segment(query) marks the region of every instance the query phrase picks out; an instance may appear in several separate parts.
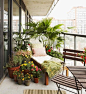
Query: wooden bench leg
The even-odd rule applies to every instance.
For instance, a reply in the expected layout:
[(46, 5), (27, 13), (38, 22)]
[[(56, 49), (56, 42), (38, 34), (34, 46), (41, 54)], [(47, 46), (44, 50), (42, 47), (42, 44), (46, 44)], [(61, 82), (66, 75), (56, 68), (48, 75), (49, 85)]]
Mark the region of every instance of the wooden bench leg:
[(66, 76), (69, 76), (69, 71), (67, 67), (65, 65), (64, 70), (66, 70)]
[(70, 75), (69, 74), (68, 68), (66, 68), (66, 76)]
[(48, 85), (48, 73), (46, 71), (45, 76), (45, 85)]

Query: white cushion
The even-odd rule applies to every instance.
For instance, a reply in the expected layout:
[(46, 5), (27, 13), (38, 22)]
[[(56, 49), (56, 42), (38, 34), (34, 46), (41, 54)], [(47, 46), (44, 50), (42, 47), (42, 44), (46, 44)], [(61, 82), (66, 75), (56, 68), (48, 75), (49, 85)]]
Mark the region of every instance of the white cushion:
[(52, 57), (48, 55), (44, 56), (37, 56), (39, 57), (31, 56), (32, 60), (33, 59), (37, 62), (41, 64), (46, 60), (50, 60)]

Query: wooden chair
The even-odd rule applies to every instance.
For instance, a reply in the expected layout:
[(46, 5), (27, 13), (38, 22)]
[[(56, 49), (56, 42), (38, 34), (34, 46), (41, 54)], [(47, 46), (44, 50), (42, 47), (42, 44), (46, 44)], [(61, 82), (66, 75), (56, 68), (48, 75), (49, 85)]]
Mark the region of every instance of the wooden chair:
[[(57, 76), (55, 76), (51, 81), (52, 81), (57, 84), (57, 87), (58, 87), (58, 93), (57, 94), (60, 92), (60, 94), (62, 94), (61, 90), (60, 90), (61, 87), (59, 86), (62, 85), (73, 89), (76, 89), (78, 93), (80, 89), (81, 90), (82, 88), (81, 84), (76, 80), (74, 78), (71, 78), (71, 77), (67, 77), (68, 76), (68, 69), (67, 69), (67, 66), (66, 69), (67, 69), (67, 76), (65, 76), (62, 74), (62, 75), (57, 75)], [(75, 60), (75, 61), (84, 61), (80, 58), (80, 56), (77, 56), (77, 53), (80, 53), (84, 51), (80, 51), (80, 50), (73, 50), (73, 49), (63, 49), (64, 52), (63, 53), (64, 62), (65, 62), (65, 59)], [(74, 93), (73, 91), (70, 91), (71, 92)], [(85, 63), (84, 64), (85, 65)], [(66, 89), (65, 89), (66, 90)], [(68, 90), (69, 91), (69, 90)], [(79, 94), (79, 93), (78, 94)]]
[[(64, 61), (66, 64), (65, 59), (68, 59), (76, 61), (82, 61), (80, 62), (84, 61), (80, 58), (81, 57), (76, 54), (78, 53), (82, 53), (84, 51), (79, 50), (67, 49), (63, 49), (63, 55)], [(68, 69), (67, 67), (63, 68), (66, 70), (66, 76), (70, 75), (69, 74)], [(84, 65), (85, 67), (85, 62), (83, 63)]]

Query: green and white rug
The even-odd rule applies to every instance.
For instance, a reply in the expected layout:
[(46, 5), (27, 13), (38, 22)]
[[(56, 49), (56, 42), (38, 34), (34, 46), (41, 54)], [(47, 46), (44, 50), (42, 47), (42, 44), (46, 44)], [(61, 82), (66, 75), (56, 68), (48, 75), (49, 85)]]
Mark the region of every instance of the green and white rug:
[[(29, 90), (24, 90), (24, 93), (22, 94), (57, 94), (57, 90), (41, 90), (31, 89), (27, 89)], [(66, 92), (64, 91), (62, 91), (62, 94), (66, 94)], [(60, 94), (60, 93), (59, 92), (59, 94)]]

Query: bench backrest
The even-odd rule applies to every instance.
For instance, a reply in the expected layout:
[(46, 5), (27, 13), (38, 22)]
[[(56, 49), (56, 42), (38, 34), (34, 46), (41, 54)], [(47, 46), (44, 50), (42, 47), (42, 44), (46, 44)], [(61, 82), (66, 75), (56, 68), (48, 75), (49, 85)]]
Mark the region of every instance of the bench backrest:
[(77, 53), (82, 53), (84, 51), (70, 49), (63, 49), (63, 55), (64, 61), (65, 63), (65, 59), (69, 59), (77, 61), (83, 61), (83, 60), (79, 55), (78, 57)]

